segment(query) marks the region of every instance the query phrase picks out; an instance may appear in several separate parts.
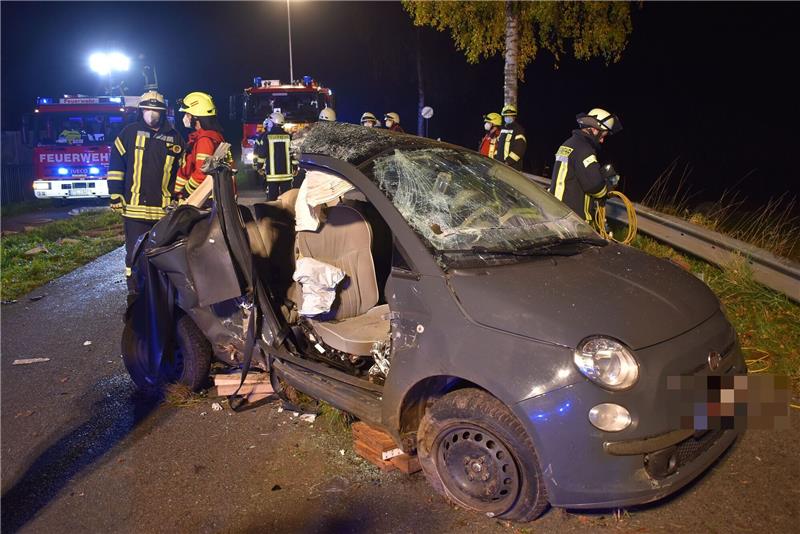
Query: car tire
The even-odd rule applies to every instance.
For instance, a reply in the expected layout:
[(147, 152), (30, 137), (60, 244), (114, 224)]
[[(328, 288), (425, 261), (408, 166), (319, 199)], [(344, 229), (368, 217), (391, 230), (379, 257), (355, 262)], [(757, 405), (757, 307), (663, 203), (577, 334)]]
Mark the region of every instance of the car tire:
[(124, 364), (132, 379), (139, 389), (147, 393), (154, 393), (160, 390), (165, 383), (180, 383), (195, 391), (202, 388), (208, 380), (213, 352), (210, 344), (194, 321), (187, 315), (181, 315), (176, 323), (174, 358), (164, 358), (161, 365), (160, 382), (155, 384), (147, 382), (145, 365), (147, 348), (144, 340), (138, 336), (132, 327), (126, 322), (123, 332), (122, 351)]
[(420, 423), (417, 436), (417, 449), (419, 461), (428, 481), (436, 491), (458, 506), (503, 519), (524, 522), (530, 521), (541, 515), (548, 506), (547, 495), (539, 462), (532, 441), (519, 421), (504, 404), (484, 391), (472, 388), (457, 390), (447, 394), (428, 408)]

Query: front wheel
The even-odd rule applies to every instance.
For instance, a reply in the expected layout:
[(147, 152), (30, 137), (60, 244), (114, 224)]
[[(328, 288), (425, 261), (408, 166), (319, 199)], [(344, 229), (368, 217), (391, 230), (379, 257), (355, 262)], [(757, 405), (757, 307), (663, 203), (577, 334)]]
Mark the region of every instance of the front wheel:
[(133, 381), (142, 391), (156, 391), (165, 383), (179, 383), (185, 385), (194, 392), (200, 389), (207, 383), (213, 353), (211, 345), (189, 315), (181, 315), (176, 323), (174, 352), (171, 356), (165, 355), (161, 364), (159, 379), (155, 384), (147, 380), (147, 367), (148, 357), (146, 341), (140, 337), (127, 322), (123, 332), (122, 347), (123, 361)]
[(530, 521), (542, 514), (548, 505), (546, 491), (537, 456), (530, 438), (518, 420), (499, 400), (478, 389), (462, 389), (447, 394), (430, 407), (421, 421), (418, 432), (418, 458), (427, 478), (435, 490), (459, 506), (495, 517), (523, 522)]

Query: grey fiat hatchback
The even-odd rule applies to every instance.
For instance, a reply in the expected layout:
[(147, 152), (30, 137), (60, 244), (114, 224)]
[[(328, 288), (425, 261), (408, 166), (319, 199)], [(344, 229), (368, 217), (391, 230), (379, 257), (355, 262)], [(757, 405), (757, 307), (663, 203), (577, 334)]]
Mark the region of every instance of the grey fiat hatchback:
[[(318, 123), (307, 128), (296, 140), (306, 181), (274, 202), (236, 205), (230, 169), (221, 162), (214, 172), (214, 206), (210, 209), (178, 208), (143, 239), (136, 270), (142, 289), (160, 279), (160, 304), (175, 302), (167, 324), (175, 324), (177, 335), (161, 335), (160, 355), (153, 358), (153, 330), (145, 331), (136, 318), (154, 312), (153, 291), (143, 291), (130, 308), (123, 349), (130, 373), (140, 386), (173, 379), (197, 387), (207, 378), (209, 359), (268, 374), (279, 396), (297, 390), (329, 403), (389, 432), (402, 450), (418, 456), (427, 479), (437, 491), (456, 504), (492, 516), (521, 521), (533, 520), (548, 507), (609, 508), (651, 502), (674, 492), (701, 474), (736, 438), (737, 430), (687, 427), (669, 377), (742, 375), (747, 372), (734, 332), (714, 295), (700, 280), (671, 263), (602, 238), (567, 208), (522, 174), (470, 150), (422, 138), (350, 125)], [(342, 273), (341, 281), (328, 286), (330, 306), (320, 311), (313, 289), (297, 274), (310, 259)]]

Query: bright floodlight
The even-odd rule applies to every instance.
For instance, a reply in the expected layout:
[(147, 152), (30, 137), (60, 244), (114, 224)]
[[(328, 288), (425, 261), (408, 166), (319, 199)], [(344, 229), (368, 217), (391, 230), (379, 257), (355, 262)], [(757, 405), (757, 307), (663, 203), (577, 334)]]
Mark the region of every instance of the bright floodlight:
[(89, 67), (95, 72), (101, 75), (107, 75), (114, 71), (127, 71), (130, 66), (130, 59), (119, 52), (115, 52), (108, 54), (101, 52), (97, 52), (90, 55), (89, 60)]

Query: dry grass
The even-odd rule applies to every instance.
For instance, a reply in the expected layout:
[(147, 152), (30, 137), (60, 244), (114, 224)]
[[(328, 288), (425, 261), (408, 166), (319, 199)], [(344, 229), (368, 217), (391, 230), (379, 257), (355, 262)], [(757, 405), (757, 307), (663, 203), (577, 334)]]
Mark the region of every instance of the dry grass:
[(771, 199), (763, 206), (754, 210), (745, 210), (746, 200), (737, 192), (732, 192), (738, 184), (748, 176), (746, 175), (722, 194), (719, 200), (710, 204), (701, 205), (700, 209), (690, 210), (690, 203), (694, 196), (688, 181), (692, 168), (687, 164), (680, 171), (680, 175), (676, 178), (679, 169), (677, 159), (655, 181), (641, 203), (663, 213), (681, 217), (702, 226), (787, 258), (800, 259), (800, 206), (797, 199), (785, 193)]
[(186, 407), (198, 405), (208, 400), (206, 390), (197, 393), (193, 392), (187, 385), (176, 383), (167, 385), (164, 394), (164, 402), (175, 407)]

